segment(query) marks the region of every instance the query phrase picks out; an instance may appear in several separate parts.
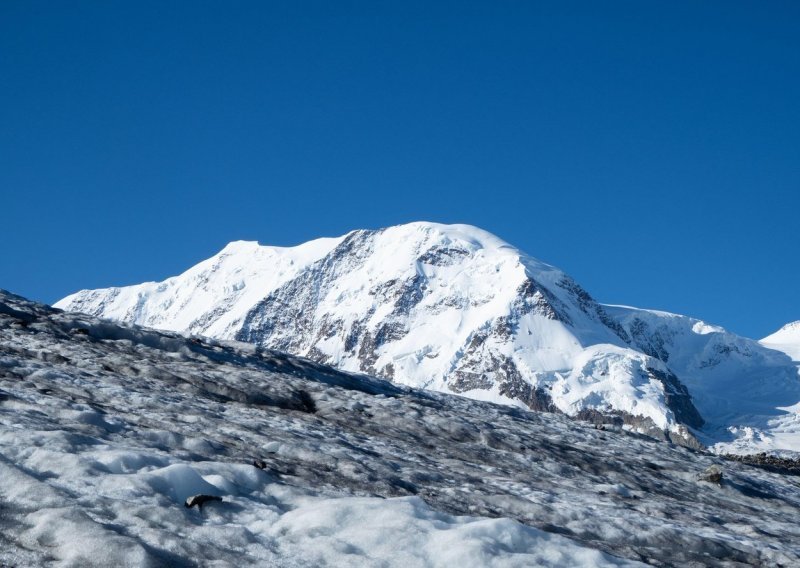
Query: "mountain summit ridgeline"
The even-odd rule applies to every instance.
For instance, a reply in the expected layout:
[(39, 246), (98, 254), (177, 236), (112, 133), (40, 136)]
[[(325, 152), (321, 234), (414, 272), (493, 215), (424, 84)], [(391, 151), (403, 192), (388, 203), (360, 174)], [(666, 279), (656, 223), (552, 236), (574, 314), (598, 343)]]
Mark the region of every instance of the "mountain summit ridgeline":
[(708, 445), (719, 451), (746, 452), (800, 449), (800, 379), (795, 362), (785, 353), (693, 318), (664, 312), (600, 304), (569, 275), (530, 256), (486, 231), (468, 225), (445, 225), (419, 222), (377, 230), (358, 230), (337, 238), (325, 238), (286, 248), (235, 241), (209, 259), (164, 282), (78, 292), (59, 301), (55, 307), (158, 329), (242, 341), (308, 358), (343, 369), (386, 378), (398, 383), (608, 423), (689, 445)]

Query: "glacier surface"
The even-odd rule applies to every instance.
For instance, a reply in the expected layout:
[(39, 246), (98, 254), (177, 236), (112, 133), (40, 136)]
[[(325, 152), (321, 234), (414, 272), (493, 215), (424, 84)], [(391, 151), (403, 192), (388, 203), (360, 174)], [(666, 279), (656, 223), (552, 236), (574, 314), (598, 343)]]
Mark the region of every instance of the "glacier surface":
[[(633, 566), (641, 563), (659, 566), (791, 566), (800, 563), (800, 484), (797, 477), (781, 475), (620, 430), (600, 428), (565, 417), (402, 386), (362, 375), (352, 374), (250, 344), (211, 340), (117, 324), (84, 315), (65, 313), (0, 292), (0, 565), (117, 566), (472, 566)], [(188, 509), (183, 500), (199, 493), (223, 499)], [(704, 472), (716, 464), (724, 473), (720, 483), (704, 481)]]

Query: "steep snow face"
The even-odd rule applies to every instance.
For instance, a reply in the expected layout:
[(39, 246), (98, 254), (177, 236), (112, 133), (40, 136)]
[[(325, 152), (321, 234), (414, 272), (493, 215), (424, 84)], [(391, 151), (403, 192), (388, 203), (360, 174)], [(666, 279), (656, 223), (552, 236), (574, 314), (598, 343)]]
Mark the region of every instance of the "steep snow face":
[[(680, 373), (657, 349), (659, 338), (642, 339), (639, 327), (627, 325), (625, 316), (612, 316), (571, 278), (556, 268), (531, 257), (489, 233), (471, 226), (414, 223), (376, 231), (356, 231), (337, 239), (322, 239), (288, 250), (248, 243), (233, 243), (211, 259), (166, 282), (78, 293), (57, 302), (56, 307), (161, 329), (245, 341), (299, 355), (343, 369), (381, 376), (402, 384), (465, 395), (469, 397), (598, 419), (595, 413), (616, 413), (630, 426), (647, 433), (692, 440), (686, 427), (699, 429), (707, 418), (696, 409)], [(729, 435), (728, 422), (711, 424)], [(713, 390), (702, 372), (697, 381)], [(719, 411), (713, 417), (730, 418)]]
[(607, 312), (623, 326), (629, 335), (633, 346), (665, 363), (687, 387), (694, 403), (708, 424), (700, 438), (722, 451), (743, 452), (789, 450), (800, 451), (800, 417), (795, 406), (800, 400), (800, 381), (791, 361), (787, 356), (756, 341), (738, 336), (697, 319), (665, 312), (616, 306), (605, 306)]
[[(796, 479), (612, 429), (603, 430), (556, 414), (534, 412), (395, 385), (247, 344), (203, 339), (115, 324), (80, 314), (64, 313), (0, 292), (0, 566), (370, 566), (405, 567), (486, 566), (656, 566), (797, 566), (800, 561), (800, 491)], [(620, 347), (606, 370), (602, 359), (586, 356), (580, 364), (599, 377), (628, 361)], [(188, 509), (183, 500), (199, 493), (222, 499)], [(723, 478), (714, 484), (703, 474), (711, 466), (722, 466)]]
[(788, 355), (794, 361), (800, 364), (800, 321), (796, 321), (786, 325), (776, 332), (760, 340), (760, 343), (768, 348), (780, 351)]

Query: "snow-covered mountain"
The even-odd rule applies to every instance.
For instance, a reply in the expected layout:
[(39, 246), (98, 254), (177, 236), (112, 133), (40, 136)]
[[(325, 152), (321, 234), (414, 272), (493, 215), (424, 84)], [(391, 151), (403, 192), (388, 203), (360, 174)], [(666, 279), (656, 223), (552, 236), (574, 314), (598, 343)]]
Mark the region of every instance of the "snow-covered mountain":
[[(770, 471), (612, 429), (602, 429), (556, 414), (537, 412), (400, 386), (365, 376), (345, 373), (304, 359), (242, 343), (193, 338), (61, 312), (0, 291), (0, 566), (277, 566), (435, 567), (610, 566), (797, 566), (800, 561), (800, 485), (786, 472), (798, 469), (800, 462), (782, 461)], [(206, 504), (188, 507), (197, 495), (205, 495)]]
[(760, 340), (761, 344), (775, 350), (781, 351), (785, 353), (800, 365), (800, 321), (796, 321), (785, 325), (778, 331)]
[(402, 384), (596, 420), (618, 419), (639, 431), (691, 444), (698, 439), (723, 451), (800, 450), (798, 410), (790, 407), (800, 401), (800, 382), (788, 356), (688, 317), (631, 308), (603, 306), (564, 272), (527, 255), (485, 231), (470, 226), (414, 223), (375, 231), (359, 230), (338, 238), (316, 240), (293, 248), (266, 247), (254, 242), (233, 242), (213, 257), (177, 276), (158, 283), (80, 292), (57, 302), (56, 307), (164, 330), (244, 341), (299, 355), (346, 370), (378, 375)]

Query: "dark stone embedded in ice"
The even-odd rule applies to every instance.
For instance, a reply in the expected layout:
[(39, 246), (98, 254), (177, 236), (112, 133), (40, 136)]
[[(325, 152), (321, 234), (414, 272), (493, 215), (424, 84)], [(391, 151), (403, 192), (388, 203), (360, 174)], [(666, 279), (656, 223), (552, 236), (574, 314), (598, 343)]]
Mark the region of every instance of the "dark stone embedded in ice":
[(723, 473), (721, 467), (715, 464), (710, 466), (699, 475), (699, 480), (717, 484), (721, 483), (723, 477)]
[(200, 509), (205, 503), (212, 502), (220, 502), (223, 500), (222, 497), (211, 495), (203, 494), (199, 494), (187, 498), (184, 504), (186, 508), (191, 508), (197, 505)]

